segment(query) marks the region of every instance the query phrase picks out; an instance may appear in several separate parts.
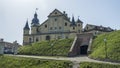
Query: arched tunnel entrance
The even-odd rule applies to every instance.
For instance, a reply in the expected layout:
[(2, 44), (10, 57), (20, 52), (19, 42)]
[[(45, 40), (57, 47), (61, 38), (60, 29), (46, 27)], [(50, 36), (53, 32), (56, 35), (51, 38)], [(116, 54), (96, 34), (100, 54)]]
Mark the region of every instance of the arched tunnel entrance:
[(86, 55), (87, 54), (88, 46), (89, 45), (84, 45), (80, 46), (80, 54), (82, 55)]

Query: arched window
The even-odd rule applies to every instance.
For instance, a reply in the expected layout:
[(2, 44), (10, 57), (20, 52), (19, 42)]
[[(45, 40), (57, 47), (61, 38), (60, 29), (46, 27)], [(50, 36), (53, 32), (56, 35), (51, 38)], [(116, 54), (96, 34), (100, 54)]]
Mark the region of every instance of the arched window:
[(65, 26), (67, 26), (67, 23), (65, 21)]
[(36, 42), (40, 41), (38, 40), (40, 39), (36, 38)]
[(73, 30), (75, 30), (75, 27), (73, 27)]
[(32, 43), (32, 38), (29, 38), (29, 43)]
[(47, 25), (45, 25), (45, 28), (47, 28)]
[(36, 30), (37, 34), (39, 32), (39, 28), (37, 28)]
[(50, 36), (46, 36), (46, 40), (50, 40)]

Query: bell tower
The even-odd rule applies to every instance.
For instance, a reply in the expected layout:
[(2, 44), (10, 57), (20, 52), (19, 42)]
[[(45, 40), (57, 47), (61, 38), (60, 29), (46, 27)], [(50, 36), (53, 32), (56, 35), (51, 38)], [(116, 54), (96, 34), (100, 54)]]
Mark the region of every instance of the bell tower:
[(24, 31), (23, 34), (26, 35), (24, 34), (29, 34), (30, 29), (28, 24), (28, 20), (27, 19), (26, 24), (23, 30)]

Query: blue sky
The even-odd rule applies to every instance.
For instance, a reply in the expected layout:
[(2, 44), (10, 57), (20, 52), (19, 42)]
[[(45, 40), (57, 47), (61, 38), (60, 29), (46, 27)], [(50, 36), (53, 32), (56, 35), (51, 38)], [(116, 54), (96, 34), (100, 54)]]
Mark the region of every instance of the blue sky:
[(44, 22), (49, 14), (51, 12), (56, 8), (62, 12), (65, 11), (67, 12), (69, 17), (73, 17), (71, 16), (74, 15), (76, 19), (80, 16), (80, 18), (84, 23), (84, 27), (88, 22), (88, 24), (101, 25), (108, 27), (108, 26), (114, 29), (120, 29), (120, 0), (0, 0), (0, 38), (4, 38), (6, 41), (13, 42), (15, 40), (16, 40), (21, 44), (22, 44), (23, 34), (23, 28), (25, 24), (27, 19), (28, 19), (29, 25), (30, 25), (32, 19), (36, 8), (39, 8), (37, 12), (38, 13), (38, 17), (40, 21), (40, 23)]

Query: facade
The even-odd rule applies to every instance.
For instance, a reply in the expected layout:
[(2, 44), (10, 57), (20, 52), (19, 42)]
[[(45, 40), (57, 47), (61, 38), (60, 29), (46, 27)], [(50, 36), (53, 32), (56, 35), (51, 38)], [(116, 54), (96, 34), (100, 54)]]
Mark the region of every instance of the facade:
[(17, 50), (19, 46), (20, 48), (20, 46), (16, 41), (12, 43), (4, 41), (2, 38), (0, 41), (1, 41), (0, 44), (0, 49), (3, 54), (17, 54)]
[(2, 39), (0, 41), (0, 54), (4, 54), (4, 43)]
[(34, 18), (32, 19), (31, 28), (29, 27), (28, 22), (29, 21), (27, 21), (25, 26), (23, 30), (23, 45), (25, 45), (36, 42), (41, 41), (48, 40), (61, 39), (70, 38), (74, 38), (76, 35), (76, 33), (82, 33), (83, 23), (78, 17), (78, 20), (76, 21), (75, 22), (74, 17), (72, 17), (72, 22), (70, 19), (67, 15), (65, 11), (63, 13), (56, 9), (48, 15), (48, 19), (44, 22), (41, 24), (39, 24), (39, 19), (37, 17), (37, 13), (34, 14)]
[(98, 26), (96, 25), (87, 24), (83, 30), (83, 22), (78, 18), (76, 22), (73, 15), (72, 20), (70, 20), (70, 16), (69, 18), (67, 14), (64, 10), (63, 13), (56, 9), (48, 15), (48, 19), (46, 20), (41, 24), (39, 23), (39, 19), (36, 17), (38, 16), (36, 12), (35, 12), (33, 20), (32, 18), (31, 27), (29, 27), (28, 22), (29, 21), (27, 21), (25, 26), (23, 30), (23, 45), (25, 45), (40, 41), (49, 40), (61, 39), (70, 38), (75, 38), (76, 34), (79, 33), (92, 33), (94, 36), (105, 32), (108, 32), (115, 31), (109, 27)]
[(102, 33), (114, 31), (112, 28), (108, 27), (99, 26), (95, 25), (87, 24), (84, 29), (84, 32), (87, 33), (93, 33), (94, 36)]

